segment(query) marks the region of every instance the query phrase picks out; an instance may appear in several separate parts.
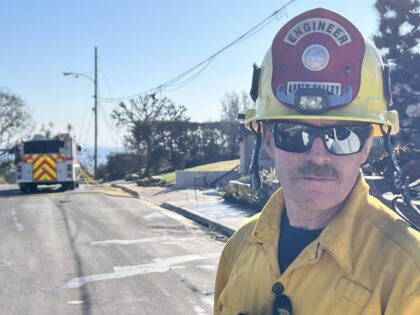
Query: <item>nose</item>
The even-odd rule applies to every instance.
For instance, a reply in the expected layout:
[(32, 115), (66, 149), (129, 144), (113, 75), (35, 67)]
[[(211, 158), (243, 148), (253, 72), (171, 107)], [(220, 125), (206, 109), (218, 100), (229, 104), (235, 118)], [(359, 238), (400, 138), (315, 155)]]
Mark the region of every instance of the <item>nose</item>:
[(320, 137), (316, 137), (311, 147), (306, 153), (306, 159), (316, 164), (324, 164), (328, 163), (331, 159), (331, 155), (330, 154), (325, 147), (323, 141)]

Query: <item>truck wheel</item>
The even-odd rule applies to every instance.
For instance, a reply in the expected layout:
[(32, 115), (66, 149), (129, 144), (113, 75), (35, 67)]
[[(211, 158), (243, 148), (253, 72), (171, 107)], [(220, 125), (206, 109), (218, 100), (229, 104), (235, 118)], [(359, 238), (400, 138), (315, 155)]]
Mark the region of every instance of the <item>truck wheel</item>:
[(67, 182), (69, 183), (62, 184), (65, 191), (66, 189), (69, 190), (74, 190), (76, 186), (75, 182)]
[(29, 192), (28, 188), (26, 184), (19, 184), (19, 188), (22, 193), (24, 194), (28, 192)]
[(34, 193), (38, 191), (37, 186), (36, 184), (28, 184), (27, 190), (31, 193)]

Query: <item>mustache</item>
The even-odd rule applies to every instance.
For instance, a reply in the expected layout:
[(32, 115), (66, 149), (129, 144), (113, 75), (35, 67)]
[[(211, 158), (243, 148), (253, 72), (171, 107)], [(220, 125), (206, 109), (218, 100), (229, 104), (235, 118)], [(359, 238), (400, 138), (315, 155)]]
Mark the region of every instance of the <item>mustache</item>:
[(339, 181), (341, 180), (340, 175), (340, 174), (332, 165), (328, 164), (318, 164), (308, 161), (303, 165), (296, 170), (294, 176), (293, 174), (293, 179), (297, 179), (300, 177), (314, 177), (334, 179)]

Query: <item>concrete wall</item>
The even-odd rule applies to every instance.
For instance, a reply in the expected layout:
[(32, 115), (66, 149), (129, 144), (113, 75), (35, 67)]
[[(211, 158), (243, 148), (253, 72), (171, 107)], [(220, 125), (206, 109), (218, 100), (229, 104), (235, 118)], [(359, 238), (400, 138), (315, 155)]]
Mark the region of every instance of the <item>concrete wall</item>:
[(184, 188), (205, 187), (206, 185), (210, 185), (216, 180), (226, 174), (221, 180), (216, 183), (216, 185), (227, 182), (230, 180), (239, 178), (240, 174), (236, 171), (231, 172), (227, 174), (230, 171), (192, 171), (176, 170), (176, 181), (175, 188)]

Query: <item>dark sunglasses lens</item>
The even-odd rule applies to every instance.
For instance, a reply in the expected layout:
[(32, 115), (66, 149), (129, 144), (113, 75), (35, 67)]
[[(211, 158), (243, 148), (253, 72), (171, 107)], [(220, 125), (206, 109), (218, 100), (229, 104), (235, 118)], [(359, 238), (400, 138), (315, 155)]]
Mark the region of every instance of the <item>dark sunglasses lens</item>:
[(367, 132), (365, 128), (358, 126), (338, 126), (328, 130), (324, 136), (324, 141), (328, 149), (331, 154), (340, 155), (344, 155), (353, 154), (359, 152), (362, 148), (364, 144), (366, 137)]
[(276, 146), (280, 149), (285, 151), (297, 153), (301, 153), (305, 152), (310, 144), (311, 137), (309, 133), (305, 131), (306, 127), (304, 126), (293, 124), (276, 124), (274, 127), (274, 138)]
[(329, 153), (336, 155), (347, 155), (359, 152), (362, 148), (368, 136), (369, 128), (362, 126), (336, 126), (328, 128), (322, 127), (319, 128), (315, 127), (296, 124), (280, 123), (273, 124), (272, 131), (274, 136), (276, 147), (285, 151), (297, 153), (302, 153), (307, 151), (312, 144), (316, 136), (321, 136)]

